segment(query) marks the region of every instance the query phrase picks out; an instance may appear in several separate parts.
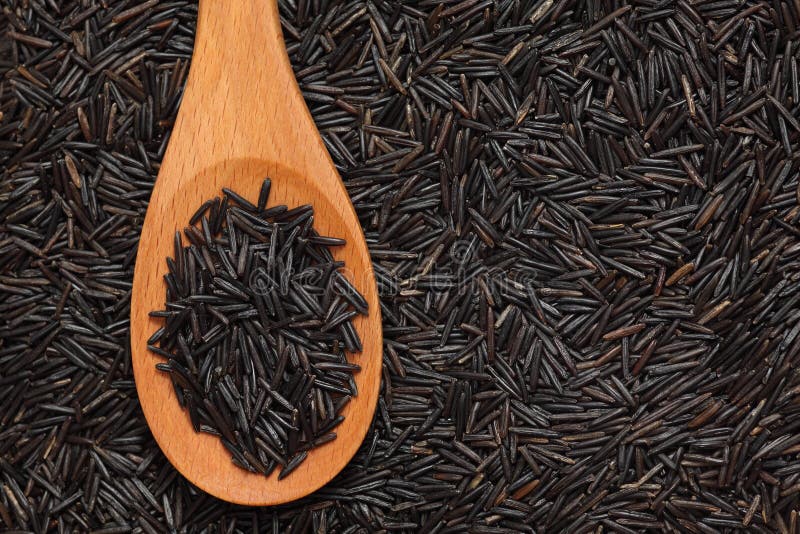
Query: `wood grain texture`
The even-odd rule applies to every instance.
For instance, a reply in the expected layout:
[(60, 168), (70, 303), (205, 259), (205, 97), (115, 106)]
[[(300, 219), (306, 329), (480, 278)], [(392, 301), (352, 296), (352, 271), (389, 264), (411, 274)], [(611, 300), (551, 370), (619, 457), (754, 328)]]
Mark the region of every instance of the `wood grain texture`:
[[(134, 372), (141, 405), (153, 435), (168, 459), (187, 479), (210, 494), (231, 502), (249, 505), (273, 505), (301, 498), (331, 480), (354, 455), (370, 426), (377, 401), (382, 363), (382, 336), (379, 304), (372, 266), (360, 224), (345, 189), (319, 135), (300, 92), (285, 51), (275, 0), (201, 0), (194, 54), (186, 90), (150, 202), (141, 237), (135, 269), (131, 317), (131, 346)], [(146, 350), (146, 340), (161, 324), (147, 313), (164, 307), (166, 257), (172, 254), (173, 232), (185, 228), (193, 211), (204, 201), (220, 194), (221, 187), (229, 187), (255, 202), (261, 182), (266, 175), (273, 179), (269, 205), (283, 203), (291, 207), (311, 203), (315, 211), (315, 227), (321, 234), (345, 238), (349, 244), (334, 251), (335, 258), (346, 261), (346, 275), (369, 302), (369, 316), (356, 318), (353, 322), (363, 341), (363, 352), (348, 357), (362, 368), (355, 376), (359, 395), (346, 407), (335, 440), (311, 451), (306, 461), (281, 482), (275, 473), (268, 478), (236, 467), (218, 437), (194, 432), (187, 413), (179, 406), (168, 376), (154, 368), (160, 360)]]

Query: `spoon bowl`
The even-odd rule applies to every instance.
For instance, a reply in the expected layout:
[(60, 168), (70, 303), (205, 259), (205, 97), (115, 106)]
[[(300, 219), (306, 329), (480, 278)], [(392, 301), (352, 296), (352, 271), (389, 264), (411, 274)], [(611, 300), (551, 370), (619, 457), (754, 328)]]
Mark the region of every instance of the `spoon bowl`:
[[(274, 505), (298, 499), (320, 488), (338, 474), (357, 451), (372, 421), (379, 391), (382, 356), (381, 318), (372, 264), (359, 221), (345, 189), (310, 116), (286, 56), (275, 0), (239, 0), (232, 2), (201, 0), (193, 61), (176, 123), (151, 197), (140, 240), (134, 275), (131, 309), (131, 350), (133, 367), (140, 404), (153, 435), (167, 458), (192, 484), (221, 499), (243, 505)], [(285, 204), (290, 208), (310, 203), (314, 209), (314, 226), (320, 234), (344, 238), (348, 244), (332, 249), (335, 259), (345, 261), (343, 273), (361, 293), (369, 304), (369, 314), (352, 320), (363, 344), (363, 352), (348, 355), (348, 360), (362, 367), (354, 376), (358, 393), (341, 413), (346, 417), (336, 430), (337, 438), (310, 451), (307, 459), (285, 479), (278, 481), (277, 471), (268, 477), (238, 468), (217, 436), (194, 432), (187, 412), (179, 405), (169, 377), (154, 367), (163, 360), (147, 350), (147, 340), (162, 323), (148, 312), (164, 308), (166, 258), (172, 255), (174, 234), (186, 227), (192, 214), (205, 201), (219, 195), (224, 186), (255, 202), (264, 177), (272, 179), (269, 205)]]

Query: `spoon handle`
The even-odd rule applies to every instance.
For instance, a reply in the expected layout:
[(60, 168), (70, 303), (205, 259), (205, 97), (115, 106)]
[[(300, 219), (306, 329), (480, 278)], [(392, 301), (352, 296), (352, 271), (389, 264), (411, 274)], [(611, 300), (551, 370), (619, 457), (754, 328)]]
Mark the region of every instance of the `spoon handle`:
[(199, 5), (198, 26), (192, 64), (186, 88), (173, 135), (192, 135), (197, 139), (194, 148), (205, 151), (201, 159), (223, 161), (238, 158), (256, 157), (269, 161), (277, 161), (301, 173), (318, 172), (325, 167), (336, 173), (302, 97), (284, 46), (276, 0), (201, 0)]

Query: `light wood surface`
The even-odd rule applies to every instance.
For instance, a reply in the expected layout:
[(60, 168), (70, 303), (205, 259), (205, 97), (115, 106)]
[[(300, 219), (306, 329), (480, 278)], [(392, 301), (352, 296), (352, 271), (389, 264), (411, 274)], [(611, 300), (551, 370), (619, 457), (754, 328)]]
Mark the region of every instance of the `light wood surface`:
[[(350, 460), (362, 442), (374, 414), (381, 376), (382, 342), (380, 311), (372, 265), (359, 222), (345, 189), (315, 127), (296, 82), (284, 46), (275, 0), (201, 0), (195, 49), (184, 98), (149, 205), (139, 247), (132, 294), (131, 345), (134, 372), (141, 405), (153, 435), (168, 459), (188, 480), (210, 494), (231, 502), (250, 505), (276, 505), (305, 496), (331, 480)], [(346, 238), (348, 245), (336, 248), (335, 257), (346, 262), (346, 275), (366, 298), (370, 308), (369, 317), (359, 317), (353, 322), (363, 341), (363, 352), (348, 357), (362, 368), (355, 376), (359, 394), (344, 410), (345, 421), (337, 428), (337, 439), (311, 451), (306, 461), (284, 480), (277, 481), (277, 470), (269, 477), (250, 473), (234, 465), (217, 436), (194, 433), (187, 413), (179, 406), (168, 376), (154, 368), (161, 360), (146, 350), (146, 340), (161, 324), (148, 316), (150, 310), (164, 309), (166, 257), (170, 255), (174, 232), (185, 228), (193, 211), (204, 201), (219, 195), (222, 187), (229, 187), (255, 202), (262, 181), (267, 175), (273, 179), (269, 205), (284, 203), (290, 207), (311, 203), (315, 211), (315, 227), (321, 234)]]

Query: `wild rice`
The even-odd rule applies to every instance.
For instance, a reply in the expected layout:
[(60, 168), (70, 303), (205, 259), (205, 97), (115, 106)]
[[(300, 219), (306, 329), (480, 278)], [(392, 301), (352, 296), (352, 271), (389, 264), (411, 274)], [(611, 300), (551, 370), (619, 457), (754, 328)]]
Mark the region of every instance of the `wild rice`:
[(335, 427), (343, 421), (339, 411), (357, 394), (353, 375), (360, 367), (347, 361), (344, 350), (361, 351), (361, 342), (350, 320), (358, 313), (368, 313), (365, 299), (342, 276), (343, 262), (335, 261), (329, 247), (345, 244), (344, 240), (316, 234), (312, 206), (289, 209), (284, 205), (267, 206), (271, 181), (266, 179), (256, 205), (229, 189), (223, 189), (223, 195), (201, 205), (192, 218), (194, 225), (183, 230), (190, 244), (184, 247), (179, 233), (175, 236), (174, 254), (167, 261), (165, 310), (150, 313), (165, 320), (148, 342), (152, 352), (167, 359), (156, 368), (169, 374), (179, 402), (186, 409), (195, 431), (218, 435), (238, 466), (267, 476), (280, 465), (279, 479), (285, 477), (305, 459), (310, 449), (335, 438)]
[(797, 529), (796, 358), (800, 347), (798, 303), (798, 83), (797, 4), (790, 2), (638, 3), (458, 0), (446, 3), (280, 1), (284, 31), (297, 78), (363, 224), (378, 278), (384, 327), (384, 382), (376, 417), (360, 452), (336, 480), (302, 503), (256, 511), (229, 506), (198, 492), (173, 471), (150, 438), (136, 403), (126, 339), (131, 272), (141, 220), (186, 77), (195, 9), (180, 2), (158, 3), (138, 13), (130, 2), (37, 3), (5, 0), (0, 43), (0, 159), (4, 165), (0, 196), (0, 522), (20, 530), (238, 531), (617, 532), (793, 532)]

